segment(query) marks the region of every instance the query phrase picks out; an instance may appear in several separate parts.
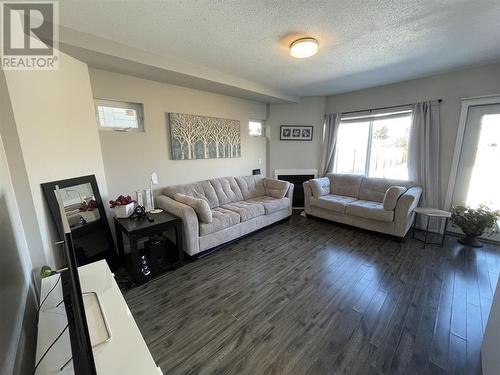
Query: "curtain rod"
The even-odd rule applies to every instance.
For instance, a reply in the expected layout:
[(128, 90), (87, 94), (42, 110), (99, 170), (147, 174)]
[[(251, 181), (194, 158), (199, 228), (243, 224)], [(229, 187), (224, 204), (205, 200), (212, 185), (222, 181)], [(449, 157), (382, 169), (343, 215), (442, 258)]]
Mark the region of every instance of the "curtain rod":
[[(409, 104), (404, 104), (393, 106), (389, 106), (383, 107), (373, 108), (366, 110), (359, 110), (344, 112), (342, 112), (342, 115), (346, 114), (350, 114), (354, 113), (363, 112), (369, 111), (370, 112), (378, 110), (390, 109), (395, 108), (409, 106), (415, 104), (413, 103), (407, 103)], [(438, 99), (430, 101), (432, 102), (436, 101), (439, 103), (443, 102), (442, 101), (442, 99)]]

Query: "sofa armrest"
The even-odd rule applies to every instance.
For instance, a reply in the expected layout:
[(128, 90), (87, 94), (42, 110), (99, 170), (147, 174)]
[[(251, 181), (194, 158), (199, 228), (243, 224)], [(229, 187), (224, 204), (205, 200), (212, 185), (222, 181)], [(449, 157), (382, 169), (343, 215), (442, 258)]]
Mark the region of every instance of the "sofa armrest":
[(410, 226), (413, 219), (413, 212), (414, 208), (418, 205), (422, 192), (422, 188), (418, 186), (414, 186), (409, 189), (398, 199), (397, 204), (395, 210), (395, 229), (396, 235), (403, 237)]
[(311, 212), (310, 211), (310, 199), (312, 196), (312, 192), (309, 181), (303, 183), (304, 197), (304, 211), (307, 213)]
[(192, 207), (174, 200), (167, 196), (163, 195), (159, 195), (156, 199), (156, 206), (161, 208), (167, 212), (177, 216), (181, 218), (183, 222), (183, 229), (184, 251), (190, 255), (196, 255), (199, 251), (199, 227), (198, 216)]

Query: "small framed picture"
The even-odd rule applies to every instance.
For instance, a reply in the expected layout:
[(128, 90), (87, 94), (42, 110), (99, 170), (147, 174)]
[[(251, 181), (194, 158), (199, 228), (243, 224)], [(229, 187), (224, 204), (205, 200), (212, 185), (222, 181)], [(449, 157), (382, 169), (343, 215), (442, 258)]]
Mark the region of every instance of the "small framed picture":
[(289, 141), (312, 141), (313, 137), (313, 126), (285, 125), (280, 125), (280, 140)]

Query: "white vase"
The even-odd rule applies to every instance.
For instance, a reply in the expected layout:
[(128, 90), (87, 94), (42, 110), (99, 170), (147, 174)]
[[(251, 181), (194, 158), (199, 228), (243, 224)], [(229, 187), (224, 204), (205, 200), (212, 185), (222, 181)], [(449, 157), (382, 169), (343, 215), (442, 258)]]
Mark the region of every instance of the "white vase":
[(127, 218), (134, 212), (135, 204), (136, 203), (132, 202), (126, 205), (116, 206), (114, 209), (116, 219), (117, 218)]

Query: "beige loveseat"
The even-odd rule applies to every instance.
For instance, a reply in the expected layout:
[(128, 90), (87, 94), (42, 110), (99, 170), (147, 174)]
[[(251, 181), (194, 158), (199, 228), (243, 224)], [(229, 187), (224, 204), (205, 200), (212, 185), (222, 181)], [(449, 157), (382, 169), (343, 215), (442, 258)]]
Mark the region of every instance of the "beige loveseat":
[(314, 179), (304, 183), (305, 207), (306, 214), (370, 230), (384, 233), (400, 237), (404, 237), (412, 224), (414, 215), (413, 210), (418, 204), (422, 191), (421, 187), (415, 185), (409, 181), (394, 180), (379, 178), (370, 178), (358, 175), (336, 174), (331, 173), (322, 178)]
[(290, 216), (292, 212), (292, 205), (293, 185), (288, 182), (264, 177), (260, 175), (249, 176), (217, 178), (193, 183), (166, 187), (156, 199), (157, 206), (183, 219), (185, 251), (192, 256), (230, 241)]

